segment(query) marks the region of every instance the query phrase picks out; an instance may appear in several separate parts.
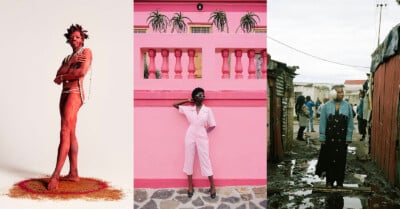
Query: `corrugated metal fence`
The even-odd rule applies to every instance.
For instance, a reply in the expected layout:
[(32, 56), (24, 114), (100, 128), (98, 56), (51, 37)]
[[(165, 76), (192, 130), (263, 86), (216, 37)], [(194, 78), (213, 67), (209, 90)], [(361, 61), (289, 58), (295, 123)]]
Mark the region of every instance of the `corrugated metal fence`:
[(398, 177), (396, 177), (399, 173), (396, 165), (399, 160), (397, 154), (399, 143), (398, 133), (399, 123), (398, 119), (399, 109), (399, 96), (400, 74), (400, 56), (397, 55), (392, 57), (386, 62), (380, 65), (376, 71), (374, 77), (372, 107), (372, 117), (371, 140), (371, 154), (373, 159), (384, 173), (392, 185), (398, 184)]

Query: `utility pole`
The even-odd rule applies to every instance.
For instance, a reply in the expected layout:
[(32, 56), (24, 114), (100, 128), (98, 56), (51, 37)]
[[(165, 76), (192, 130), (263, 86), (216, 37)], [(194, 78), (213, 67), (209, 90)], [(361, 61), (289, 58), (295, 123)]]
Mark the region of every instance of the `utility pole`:
[(378, 37), (378, 41), (377, 45), (379, 46), (380, 40), (380, 33), (381, 21), (382, 7), (385, 6), (386, 8), (387, 4), (386, 3), (384, 4), (380, 3), (382, 4), (377, 4), (377, 7), (380, 7), (380, 11), (379, 22)]

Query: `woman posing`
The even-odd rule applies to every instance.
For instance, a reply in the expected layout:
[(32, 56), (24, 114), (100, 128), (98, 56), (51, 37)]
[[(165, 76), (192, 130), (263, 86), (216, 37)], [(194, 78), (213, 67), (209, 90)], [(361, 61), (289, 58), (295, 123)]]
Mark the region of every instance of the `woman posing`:
[[(48, 190), (54, 190), (58, 188), (59, 180), (79, 181), (77, 160), (78, 154), (78, 145), (75, 133), (77, 118), (77, 114), (84, 101), (83, 80), (90, 67), (92, 59), (92, 54), (90, 48), (83, 48), (84, 44), (84, 39), (88, 39), (87, 31), (83, 29), (80, 25), (76, 24), (69, 27), (64, 35), (72, 48), (72, 54), (66, 57), (63, 61), (54, 80), (55, 83), (63, 86), (59, 104), (61, 119), (60, 144), (59, 144), (56, 167), (47, 186)], [(70, 170), (68, 175), (60, 178), (60, 173), (61, 171), (67, 156), (69, 157), (70, 166)]]
[[(215, 128), (216, 124), (212, 111), (202, 103), (205, 97), (204, 90), (201, 88), (195, 88), (192, 92), (192, 98), (175, 103), (173, 106), (178, 109), (180, 113), (184, 114), (190, 124), (186, 132), (185, 141), (185, 159), (183, 171), (187, 174), (189, 186), (188, 193), (188, 197), (192, 197), (194, 192), (192, 179), (193, 169), (193, 165), (196, 149), (197, 151), (201, 169), (201, 174), (208, 177), (210, 184), (210, 195), (213, 200), (216, 196), (216, 191), (213, 178), (213, 173), (209, 156), (209, 146), (207, 133)], [(189, 103), (193, 105), (182, 105)]]

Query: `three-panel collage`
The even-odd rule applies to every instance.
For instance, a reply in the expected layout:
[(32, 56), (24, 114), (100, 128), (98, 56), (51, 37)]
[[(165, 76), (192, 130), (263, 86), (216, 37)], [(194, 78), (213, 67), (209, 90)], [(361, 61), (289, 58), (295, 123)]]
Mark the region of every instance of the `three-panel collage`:
[(324, 209), (345, 209), (400, 208), (400, 184), (400, 0), (313, 1), (265, 0), (125, 0), (121, 1), (37, 0), (1, 0), (0, 5), (0, 24), (3, 29), (0, 36), (1, 77), (0, 86), (0, 208), (147, 209)]

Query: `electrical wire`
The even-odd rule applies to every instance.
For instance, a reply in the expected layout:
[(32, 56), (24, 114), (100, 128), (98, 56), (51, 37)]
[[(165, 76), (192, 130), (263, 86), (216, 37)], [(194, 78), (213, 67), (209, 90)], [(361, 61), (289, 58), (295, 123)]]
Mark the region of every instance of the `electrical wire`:
[(304, 51), (291, 46), (272, 37), (267, 35), (267, 38), (278, 43), (287, 47), (293, 50), (303, 54), (319, 60), (335, 64), (348, 67), (357, 68), (363, 68), (370, 69), (370, 67), (364, 66), (354, 65), (342, 63), (334, 61), (324, 58), (314, 55)]

